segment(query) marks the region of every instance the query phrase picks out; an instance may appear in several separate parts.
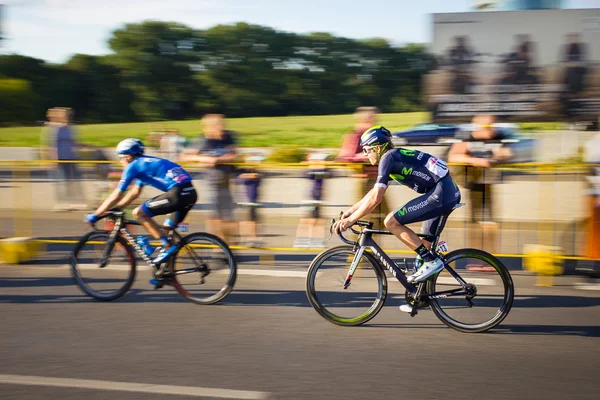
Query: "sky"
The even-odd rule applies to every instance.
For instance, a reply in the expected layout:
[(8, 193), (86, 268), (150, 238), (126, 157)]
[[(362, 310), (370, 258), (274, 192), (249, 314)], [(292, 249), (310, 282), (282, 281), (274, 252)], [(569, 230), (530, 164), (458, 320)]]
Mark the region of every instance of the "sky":
[[(112, 32), (125, 24), (150, 20), (170, 21), (182, 23), (196, 29), (205, 29), (221, 24), (244, 22), (266, 26), (279, 30), (297, 33), (328, 32), (334, 35), (356, 39), (382, 37), (397, 45), (411, 42), (428, 43), (432, 38), (431, 13), (468, 12), (474, 2), (469, 0), (294, 0), (0, 0), (5, 6), (0, 17), (1, 31), (6, 39), (0, 45), (0, 53), (7, 54), (15, 53), (43, 59), (49, 62), (63, 63), (76, 53), (99, 55), (111, 53), (107, 43)], [(564, 0), (564, 8), (583, 8), (600, 7), (600, 0)]]

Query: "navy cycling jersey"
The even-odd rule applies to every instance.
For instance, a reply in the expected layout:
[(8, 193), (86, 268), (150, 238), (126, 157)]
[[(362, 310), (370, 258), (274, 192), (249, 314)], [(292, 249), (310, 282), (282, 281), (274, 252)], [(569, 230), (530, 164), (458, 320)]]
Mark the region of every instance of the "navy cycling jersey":
[(124, 170), (120, 181), (117, 188), (122, 191), (126, 191), (129, 185), (135, 180), (137, 186), (149, 185), (161, 191), (166, 192), (173, 188), (192, 181), (190, 174), (177, 164), (165, 159), (149, 156), (139, 156), (129, 164)]
[(424, 193), (433, 188), (439, 180), (448, 174), (448, 168), (443, 160), (426, 153), (409, 149), (398, 148), (389, 150), (381, 157), (378, 168), (378, 175), (376, 184), (387, 186), (391, 178), (392, 179), (403, 185), (407, 186), (419, 193)]

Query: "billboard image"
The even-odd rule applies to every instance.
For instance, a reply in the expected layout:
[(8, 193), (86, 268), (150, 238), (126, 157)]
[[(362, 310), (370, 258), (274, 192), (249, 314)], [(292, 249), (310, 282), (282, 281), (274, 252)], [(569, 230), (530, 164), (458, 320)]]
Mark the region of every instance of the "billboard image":
[(493, 114), (507, 121), (583, 121), (595, 120), (600, 112), (600, 9), (580, 10), (543, 10), (511, 12), (484, 12), (433, 14), (434, 36), (431, 49), (437, 60), (437, 68), (426, 77), (424, 89), (425, 100), (432, 113), (433, 120), (439, 122), (465, 121), (477, 114)]

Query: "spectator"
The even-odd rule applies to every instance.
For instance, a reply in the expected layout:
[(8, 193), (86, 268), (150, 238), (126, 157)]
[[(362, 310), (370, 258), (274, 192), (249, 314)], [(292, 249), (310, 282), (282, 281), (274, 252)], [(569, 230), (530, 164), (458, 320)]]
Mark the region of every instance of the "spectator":
[(326, 165), (326, 160), (329, 154), (316, 152), (307, 156), (308, 169), (303, 175), (312, 181), (310, 193), (311, 199), (306, 201), (311, 214), (309, 218), (301, 218), (298, 228), (294, 247), (320, 248), (325, 247), (324, 234), (324, 221), (321, 216), (321, 206), (323, 202), (324, 187), (325, 179), (329, 178), (331, 174)]
[(225, 130), (224, 116), (217, 114), (207, 114), (202, 119), (204, 137), (193, 143), (183, 151), (180, 157), (181, 161), (195, 161), (207, 167), (206, 175), (208, 183), (210, 205), (212, 206), (212, 215), (207, 219), (208, 230), (232, 244), (230, 233), (235, 231), (234, 206), (230, 186), (230, 182), (235, 169), (231, 164), (237, 156), (237, 150), (234, 138), (233, 132)]
[(176, 129), (168, 129), (162, 136), (159, 140), (159, 146), (160, 152), (162, 157), (168, 159), (172, 161), (176, 161), (179, 155), (185, 146), (186, 141), (185, 137), (179, 135), (179, 131)]
[(78, 158), (76, 153), (81, 146), (77, 143), (74, 130), (70, 123), (73, 116), (73, 111), (69, 108), (53, 108), (51, 114), (53, 118), (52, 125), (53, 129), (49, 131), (49, 159), (60, 161), (56, 164), (56, 176), (57, 180), (56, 191), (56, 198), (57, 202), (56, 209), (79, 210), (84, 210), (88, 207), (86, 206), (80, 180), (81, 175), (75, 162)]
[(245, 165), (241, 170), (238, 179), (245, 189), (245, 194), (248, 202), (239, 203), (248, 209), (248, 216), (246, 221), (240, 222), (240, 235), (242, 236), (246, 246), (251, 247), (262, 247), (263, 243), (258, 234), (257, 226), (259, 222), (258, 207), (259, 209), (259, 191), (262, 178), (262, 174), (256, 166), (266, 158), (258, 154), (249, 154), (245, 159)]
[(470, 228), (467, 247), (483, 248), (492, 253), (496, 252), (498, 231), (493, 212), (493, 185), (500, 182), (499, 173), (490, 169), (493, 163), (505, 161), (512, 155), (510, 148), (504, 147), (496, 141), (503, 138), (504, 131), (494, 126), (495, 118), (490, 115), (478, 115), (473, 118), (471, 125), (464, 126), (458, 136), (462, 141), (453, 144), (448, 155), (448, 162), (466, 164), (468, 166), (451, 167), (453, 175), (458, 184), (463, 176), (463, 185), (468, 191), (468, 204), (471, 210), (470, 222), (481, 226), (483, 243), (478, 240), (479, 230)]
[(55, 158), (54, 152), (52, 151), (51, 144), (52, 138), (54, 138), (56, 129), (59, 125), (58, 120), (58, 109), (55, 108), (51, 108), (47, 110), (46, 116), (47, 120), (44, 125), (42, 129), (40, 140), (40, 160), (54, 160)]
[[(344, 136), (343, 142), (338, 156), (336, 160), (339, 162), (356, 163), (355, 173), (351, 177), (360, 178), (362, 182), (354, 196), (356, 200), (362, 198), (364, 194), (374, 187), (378, 171), (377, 167), (368, 164), (360, 146), (360, 137), (367, 129), (377, 124), (377, 116), (379, 109), (375, 107), (358, 107), (355, 112), (355, 129)], [(382, 228), (383, 220), (390, 210), (385, 197), (373, 214), (376, 216), (376, 225)]]

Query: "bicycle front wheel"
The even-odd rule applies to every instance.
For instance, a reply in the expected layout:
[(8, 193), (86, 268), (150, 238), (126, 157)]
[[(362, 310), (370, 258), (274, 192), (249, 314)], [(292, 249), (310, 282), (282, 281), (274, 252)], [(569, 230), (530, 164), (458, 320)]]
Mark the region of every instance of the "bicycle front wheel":
[[(510, 273), (501, 261), (489, 253), (475, 249), (458, 249), (445, 256), (447, 265), (454, 270), (467, 285), (472, 294), (458, 296), (450, 295), (437, 298), (430, 301), (433, 312), (442, 322), (456, 330), (464, 332), (484, 332), (500, 324), (507, 316), (512, 306), (514, 298), (514, 287)], [(446, 268), (429, 279), (427, 289), (430, 294), (462, 289), (462, 285), (458, 281)]]
[(135, 280), (136, 270), (136, 262), (133, 250), (122, 236), (117, 236), (114, 244), (110, 247), (109, 240), (110, 232), (104, 231), (92, 231), (83, 236), (76, 246), (71, 256), (71, 270), (75, 281), (84, 292), (97, 300), (108, 301), (119, 298), (127, 292)]
[(175, 288), (182, 296), (198, 304), (214, 304), (226, 297), (232, 290), (236, 281), (237, 271), (236, 261), (233, 254), (226, 243), (218, 237), (207, 233), (193, 233), (183, 238), (180, 249), (171, 262), (170, 268), (173, 274), (172, 281)]
[(344, 290), (344, 285), (355, 254), (351, 246), (338, 246), (323, 252), (316, 257), (311, 264), (308, 271), (306, 285), (307, 296), (310, 303), (317, 312), (328, 321), (338, 325), (347, 326), (353, 326), (363, 324), (376, 316), (383, 306), (387, 293), (387, 279), (377, 260), (369, 253), (365, 251), (362, 255), (348, 287)]

